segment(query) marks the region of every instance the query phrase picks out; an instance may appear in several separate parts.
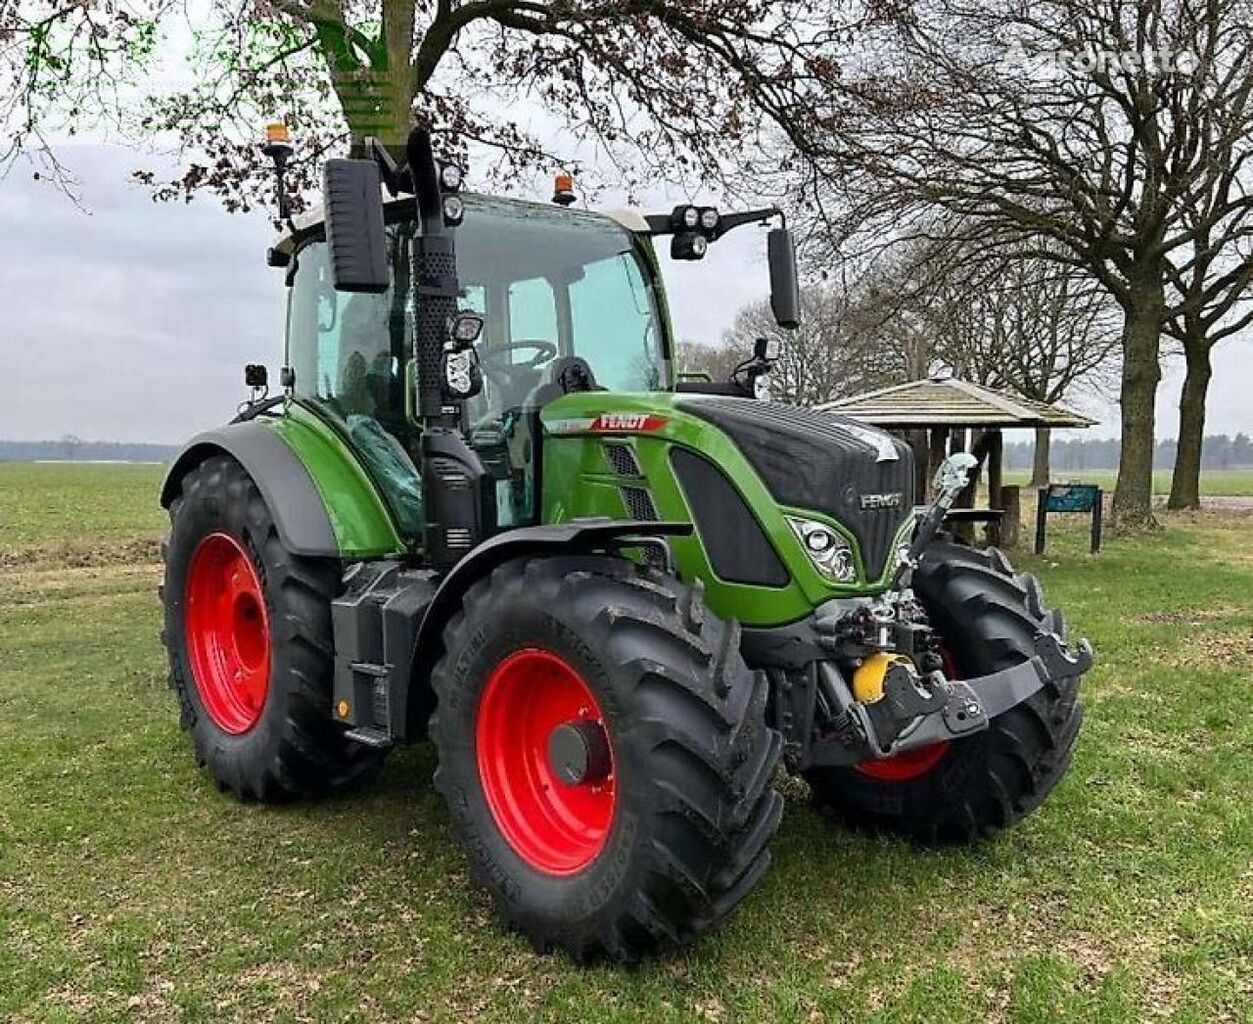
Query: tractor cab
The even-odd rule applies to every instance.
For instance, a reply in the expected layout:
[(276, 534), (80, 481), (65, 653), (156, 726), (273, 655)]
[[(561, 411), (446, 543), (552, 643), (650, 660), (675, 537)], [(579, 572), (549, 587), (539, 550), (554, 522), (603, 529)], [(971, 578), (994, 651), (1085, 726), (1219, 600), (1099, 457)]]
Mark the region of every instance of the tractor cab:
[[(699, 258), (724, 227), (716, 210), (689, 207), (652, 219), (633, 212), (604, 215), (553, 205), (459, 193), (455, 231), (458, 315), (477, 317), (482, 324), (472, 348), (476, 385), (455, 404), (454, 425), (484, 469), (481, 535), (541, 521), (536, 467), (542, 438), (540, 411), (554, 400), (575, 392), (606, 391), (625, 395), (674, 391), (673, 343), (653, 235), (673, 233), (679, 258)], [(325, 218), (308, 218), (282, 238), (271, 259), (286, 263), (289, 288), (286, 351), (290, 395), (343, 436), (379, 489), (403, 536), (419, 544), (426, 523), (421, 448), (423, 422), (417, 402), (416, 304), (411, 265), (424, 230), (412, 199), (396, 198), (382, 205), (386, 277), (369, 290), (348, 290), (338, 281)], [(756, 211), (748, 218), (759, 223), (778, 211)], [(684, 381), (684, 391), (703, 386)]]

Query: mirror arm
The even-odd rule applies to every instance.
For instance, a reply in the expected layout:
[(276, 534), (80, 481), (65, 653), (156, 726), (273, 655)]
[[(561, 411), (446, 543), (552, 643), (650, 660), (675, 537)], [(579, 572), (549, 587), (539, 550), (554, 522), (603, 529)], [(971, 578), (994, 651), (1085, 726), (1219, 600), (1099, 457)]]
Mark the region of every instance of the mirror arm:
[(379, 167), (382, 180), (390, 195), (394, 197), (404, 192), (412, 192), (412, 185), (408, 169), (399, 167), (388, 150), (377, 138), (370, 136), (364, 139), (364, 151), (367, 159), (372, 159)]

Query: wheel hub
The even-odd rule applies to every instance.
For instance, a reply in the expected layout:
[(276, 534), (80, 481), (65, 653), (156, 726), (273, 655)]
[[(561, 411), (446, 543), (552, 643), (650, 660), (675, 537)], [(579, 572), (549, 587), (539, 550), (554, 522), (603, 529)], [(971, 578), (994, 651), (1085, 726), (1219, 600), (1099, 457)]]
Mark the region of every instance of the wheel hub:
[(610, 751), (608, 737), (602, 725), (593, 721), (582, 720), (559, 725), (550, 735), (548, 749), (550, 765), (560, 781), (570, 786), (601, 782), (607, 778), (611, 769)]

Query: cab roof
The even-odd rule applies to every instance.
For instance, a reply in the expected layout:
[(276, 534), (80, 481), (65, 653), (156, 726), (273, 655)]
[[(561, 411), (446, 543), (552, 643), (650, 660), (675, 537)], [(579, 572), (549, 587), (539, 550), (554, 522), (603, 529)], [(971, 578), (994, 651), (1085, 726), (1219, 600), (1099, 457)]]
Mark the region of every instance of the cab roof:
[[(523, 212), (529, 208), (539, 215), (593, 219), (599, 221), (610, 221), (631, 233), (647, 235), (651, 233), (649, 224), (644, 215), (634, 208), (602, 212), (575, 209), (528, 200), (522, 200), (472, 193), (464, 193), (468, 208), (488, 206), (507, 207)], [(319, 204), (289, 219), (289, 227), (281, 231), (273, 247), (274, 252), (289, 256), (306, 240), (321, 234), (325, 220), (324, 208)], [(406, 219), (405, 213), (413, 210), (413, 196), (394, 197), (384, 191), (384, 215), (387, 222), (392, 223)]]

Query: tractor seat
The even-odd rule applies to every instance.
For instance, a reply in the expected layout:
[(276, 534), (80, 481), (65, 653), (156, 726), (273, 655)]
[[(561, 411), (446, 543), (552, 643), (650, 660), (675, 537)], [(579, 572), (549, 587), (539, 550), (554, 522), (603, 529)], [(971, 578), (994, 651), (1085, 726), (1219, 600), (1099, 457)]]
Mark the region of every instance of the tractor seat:
[(604, 390), (596, 382), (590, 366), (585, 359), (577, 356), (569, 356), (556, 359), (545, 369), (546, 380), (531, 391), (527, 398), (524, 408), (530, 410), (540, 409), (548, 403), (571, 393), (586, 392)]

